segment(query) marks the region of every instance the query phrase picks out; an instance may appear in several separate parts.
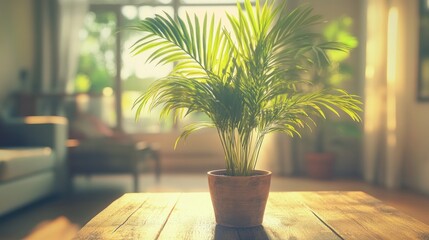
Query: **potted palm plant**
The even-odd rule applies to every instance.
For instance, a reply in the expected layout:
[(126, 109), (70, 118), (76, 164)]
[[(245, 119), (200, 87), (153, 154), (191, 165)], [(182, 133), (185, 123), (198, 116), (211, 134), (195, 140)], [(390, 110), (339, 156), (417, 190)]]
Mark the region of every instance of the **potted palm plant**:
[[(305, 154), (305, 163), (307, 175), (314, 178), (329, 179), (333, 177), (335, 160), (336, 156), (333, 152), (327, 150), (327, 135), (331, 135), (356, 136), (359, 131), (356, 126), (348, 121), (323, 121), (320, 118), (317, 122), (318, 127), (314, 132), (314, 146), (313, 151)], [(345, 61), (350, 57), (350, 52), (340, 51), (327, 51), (330, 62), (329, 66), (321, 69), (316, 67), (310, 74), (313, 74), (311, 78), (312, 82), (311, 91), (319, 89), (336, 88), (352, 77), (352, 67)], [(346, 45), (351, 50), (357, 47), (358, 43), (357, 38), (351, 33), (351, 29), (353, 21), (350, 17), (343, 16), (330, 22), (322, 29), (322, 36), (325, 41), (331, 41), (340, 42)]]
[(326, 110), (336, 113), (342, 111), (354, 120), (359, 121), (360, 102), (357, 97), (339, 89), (323, 89), (309, 92), (300, 90), (305, 85), (310, 84), (304, 73), (315, 66), (324, 67), (330, 65), (326, 50), (348, 51), (344, 44), (333, 42), (325, 42), (320, 35), (311, 31), (312, 26), (321, 22), (321, 17), (313, 15), (311, 7), (299, 7), (287, 13), (285, 4), (277, 5), (268, 1), (261, 5), (258, 0), (253, 7), (249, 0), (245, 0), (243, 4), (237, 3), (237, 16), (228, 15), (228, 21), (233, 30), (229, 31), (213, 16), (206, 16), (202, 19), (187, 15), (185, 19), (175, 18), (165, 14), (142, 20), (134, 29), (142, 33), (142, 37), (134, 45), (132, 50), (134, 54), (150, 51), (149, 61), (156, 61), (160, 64), (175, 63), (173, 71), (165, 78), (155, 81), (144, 94), (135, 101), (137, 119), (145, 107), (161, 107), (161, 117), (173, 114), (175, 119), (183, 118), (191, 113), (198, 112), (206, 114), (211, 121), (193, 123), (186, 126), (178, 139), (185, 138), (194, 131), (205, 128), (216, 128), (225, 154), (225, 169), (208, 172), (209, 186), (217, 224), (226, 226), (245, 227), (261, 225), (269, 190), (271, 171), (254, 170), (265, 135), (274, 132), (282, 132), (292, 136), (299, 135), (302, 129), (315, 123), (314, 118), (325, 117)]

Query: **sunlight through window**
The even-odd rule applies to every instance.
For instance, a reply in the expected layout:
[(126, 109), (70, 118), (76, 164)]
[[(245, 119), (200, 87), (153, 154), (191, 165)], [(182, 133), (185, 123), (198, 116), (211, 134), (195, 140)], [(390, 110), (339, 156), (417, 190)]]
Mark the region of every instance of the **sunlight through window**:
[(389, 146), (396, 146), (396, 135), (391, 133), (394, 133), (396, 129), (396, 87), (397, 53), (397, 49), (398, 41), (397, 43), (398, 35), (398, 10), (395, 8), (390, 8), (388, 15), (388, 26), (387, 67), (387, 85), (388, 83), (387, 92), (387, 120), (388, 138), (387, 138)]

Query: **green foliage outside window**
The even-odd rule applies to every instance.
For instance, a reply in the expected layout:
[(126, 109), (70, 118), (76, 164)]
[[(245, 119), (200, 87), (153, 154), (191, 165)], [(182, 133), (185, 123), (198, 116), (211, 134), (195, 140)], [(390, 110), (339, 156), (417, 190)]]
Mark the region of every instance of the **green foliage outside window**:
[(102, 12), (100, 13), (90, 12), (85, 19), (84, 27), (81, 32), (82, 44), (78, 64), (77, 75), (75, 80), (74, 91), (77, 92), (82, 92), (101, 93), (104, 88), (113, 86), (115, 73), (115, 43), (116, 21), (116, 15), (112, 12)]

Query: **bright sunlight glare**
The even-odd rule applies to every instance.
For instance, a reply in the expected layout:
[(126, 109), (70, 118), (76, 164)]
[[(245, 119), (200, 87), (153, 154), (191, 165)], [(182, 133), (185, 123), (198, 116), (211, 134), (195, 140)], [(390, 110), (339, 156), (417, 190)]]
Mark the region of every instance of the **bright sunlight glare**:
[(138, 15), (140, 19), (144, 19), (148, 17), (155, 17), (156, 14), (164, 16), (165, 14), (166, 13), (170, 15), (170, 16), (174, 14), (174, 11), (172, 7), (165, 7), (161, 6), (159, 7), (145, 6), (141, 6), (138, 11)]
[(396, 68), (397, 62), (398, 28), (398, 9), (394, 7), (389, 10), (388, 17), (388, 28), (387, 59), (387, 111), (388, 119), (387, 123), (388, 133), (388, 145), (396, 145), (396, 135), (389, 133), (394, 133), (396, 129), (396, 86)]
[(110, 87), (106, 87), (102, 89), (103, 96), (104, 96), (108, 97), (113, 95), (113, 89)]
[(133, 19), (137, 16), (138, 12), (137, 14), (137, 8), (134, 6), (126, 6), (122, 7), (121, 11), (123, 16), (124, 16), (128, 19)]

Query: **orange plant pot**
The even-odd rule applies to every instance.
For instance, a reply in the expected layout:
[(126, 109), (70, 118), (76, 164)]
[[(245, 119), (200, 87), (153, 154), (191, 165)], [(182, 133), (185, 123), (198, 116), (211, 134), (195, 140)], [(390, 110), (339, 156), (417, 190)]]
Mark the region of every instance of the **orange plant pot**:
[(269, 193), (271, 178), (271, 171), (255, 170), (252, 176), (226, 176), (226, 170), (215, 170), (208, 172), (208, 180), (210, 193), (216, 219), (216, 223), (223, 226), (232, 227), (252, 227), (262, 225), (265, 208)]
[(310, 153), (306, 154), (306, 170), (307, 176), (314, 178), (321, 179), (330, 179), (334, 176), (333, 172), (335, 160), (335, 155), (332, 153)]

